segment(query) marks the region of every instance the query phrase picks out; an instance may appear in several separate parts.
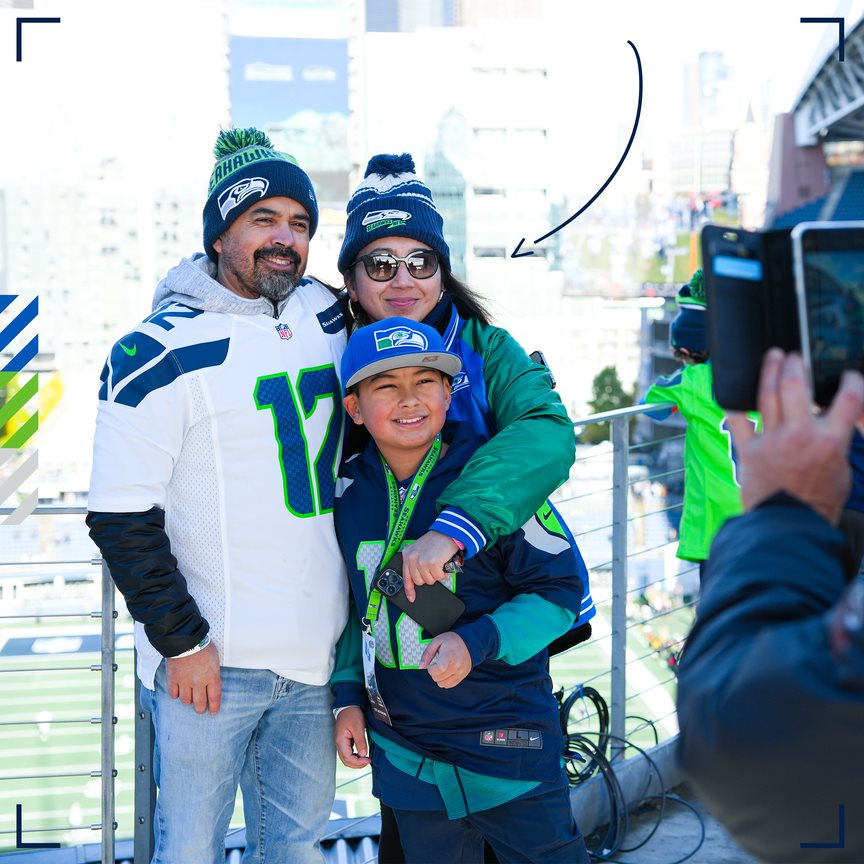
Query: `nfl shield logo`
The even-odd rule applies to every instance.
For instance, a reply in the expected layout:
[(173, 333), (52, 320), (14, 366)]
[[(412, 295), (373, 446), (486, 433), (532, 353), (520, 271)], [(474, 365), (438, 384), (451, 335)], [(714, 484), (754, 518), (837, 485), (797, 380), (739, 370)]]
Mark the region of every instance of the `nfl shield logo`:
[(275, 326), (276, 331), (281, 338), (286, 340), (292, 338), (293, 334), (290, 328), (284, 323), (280, 323)]

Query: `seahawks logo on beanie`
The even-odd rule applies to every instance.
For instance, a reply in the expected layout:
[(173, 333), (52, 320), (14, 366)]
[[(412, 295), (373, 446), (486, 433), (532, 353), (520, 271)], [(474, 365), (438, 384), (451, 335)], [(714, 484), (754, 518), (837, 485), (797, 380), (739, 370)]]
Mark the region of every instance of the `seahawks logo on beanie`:
[(205, 251), (215, 261), (218, 257), (213, 245), (238, 217), (255, 203), (267, 197), (286, 197), (295, 200), (305, 208), (310, 218), (310, 237), (314, 235), (318, 221), (318, 206), (314, 190), (308, 176), (299, 166), (293, 156), (277, 151), (266, 134), (257, 129), (249, 128), (221, 130), (214, 146), (215, 163), (208, 186), (208, 197), (203, 214)]
[(218, 204), (220, 214), (224, 220), (230, 211), (235, 207), (240, 205), (249, 195), (257, 193), (262, 199), (266, 197), (266, 193), (270, 183), (264, 178), (256, 177), (238, 181), (218, 196)]

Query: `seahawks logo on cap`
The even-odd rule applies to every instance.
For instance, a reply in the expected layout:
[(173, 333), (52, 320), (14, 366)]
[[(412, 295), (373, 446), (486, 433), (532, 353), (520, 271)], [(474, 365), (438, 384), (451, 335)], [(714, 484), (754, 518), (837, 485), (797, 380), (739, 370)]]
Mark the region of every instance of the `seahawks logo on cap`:
[(269, 181), (260, 177), (254, 177), (239, 181), (231, 186), (218, 196), (218, 206), (223, 221), (229, 212), (240, 204), (250, 195), (258, 193), (263, 200), (269, 186)]
[(405, 346), (412, 346), (425, 351), (428, 347), (428, 342), (425, 336), (420, 332), (399, 326), (385, 330), (375, 330), (374, 334), (377, 352)]

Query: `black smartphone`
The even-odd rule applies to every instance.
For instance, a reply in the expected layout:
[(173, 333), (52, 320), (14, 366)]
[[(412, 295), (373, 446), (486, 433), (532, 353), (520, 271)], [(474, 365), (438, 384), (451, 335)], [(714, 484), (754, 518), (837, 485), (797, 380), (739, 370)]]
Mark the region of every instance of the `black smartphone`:
[(413, 603), (409, 602), (405, 596), (402, 574), (402, 553), (397, 553), (375, 577), (373, 581), (374, 586), (385, 595), (388, 601), (407, 614), (433, 636), (447, 632), (464, 613), (465, 603), (442, 583), (415, 585), (416, 597)]
[(856, 369), (864, 373), (864, 222), (849, 222), (821, 223), (799, 223), (791, 232), (796, 290), (797, 294), (803, 358), (812, 385), (815, 403), (823, 407), (829, 405), (835, 394), (844, 369)]
[(756, 408), (759, 377), (764, 353), (775, 345), (788, 352), (800, 350), (800, 334), (793, 276), (790, 229), (758, 232), (709, 224), (703, 228), (701, 239), (707, 310), (708, 350), (712, 365), (714, 397), (722, 407), (734, 410), (752, 410)]

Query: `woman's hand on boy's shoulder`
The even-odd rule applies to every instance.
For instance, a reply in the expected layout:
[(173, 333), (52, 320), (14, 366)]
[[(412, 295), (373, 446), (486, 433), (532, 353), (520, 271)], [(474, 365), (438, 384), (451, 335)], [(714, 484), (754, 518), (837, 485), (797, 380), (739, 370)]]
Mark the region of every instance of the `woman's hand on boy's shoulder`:
[(426, 669), (434, 681), (442, 688), (451, 688), (457, 686), (470, 672), (472, 668), (472, 662), (470, 653), (462, 637), (451, 630), (433, 638), (424, 652), (419, 665), (419, 669)]
[(339, 711), (335, 721), (334, 737), (336, 749), (340, 759), (345, 767), (357, 769), (366, 767), (370, 764), (369, 749), (366, 734), (366, 724), (363, 710), (358, 706), (349, 706)]

